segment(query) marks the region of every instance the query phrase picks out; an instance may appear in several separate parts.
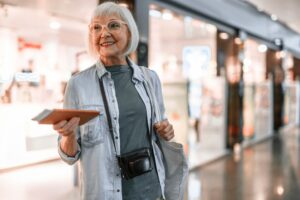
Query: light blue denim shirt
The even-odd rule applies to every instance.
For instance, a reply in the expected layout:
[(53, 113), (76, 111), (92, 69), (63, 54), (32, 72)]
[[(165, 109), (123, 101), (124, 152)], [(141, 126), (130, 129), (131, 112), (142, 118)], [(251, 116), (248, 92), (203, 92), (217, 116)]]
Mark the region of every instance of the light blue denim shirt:
[[(74, 157), (70, 157), (63, 153), (59, 143), (58, 150), (61, 157), (64, 161), (71, 165), (79, 160), (81, 172), (80, 176), (81, 184), (81, 199), (88, 200), (122, 200), (122, 184), (120, 170), (117, 163), (116, 154), (120, 155), (120, 140), (119, 125), (118, 121), (119, 115), (118, 105), (113, 81), (109, 72), (105, 68), (99, 60), (96, 64), (74, 76), (69, 81), (66, 90), (64, 102), (64, 108), (92, 110), (97, 110), (101, 112), (98, 117), (79, 127), (77, 131), (78, 151)], [(143, 83), (145, 82), (144, 75), (139, 66), (130, 61), (130, 65), (133, 69), (133, 75), (132, 80), (137, 90), (145, 105), (147, 113), (148, 127), (150, 131), (151, 120), (155, 121), (157, 120), (151, 117), (151, 104)], [(162, 192), (164, 195), (165, 181), (165, 171), (162, 159), (162, 154), (153, 137), (152, 144), (154, 152), (155, 161)], [(99, 84), (99, 80), (102, 76), (109, 106), (109, 109), (112, 120), (114, 139), (116, 146), (116, 152), (113, 144), (111, 135), (109, 131), (107, 120)], [(154, 71), (150, 70), (150, 78), (154, 87), (155, 93), (159, 102), (162, 111), (164, 111), (164, 107), (160, 81), (157, 75)]]

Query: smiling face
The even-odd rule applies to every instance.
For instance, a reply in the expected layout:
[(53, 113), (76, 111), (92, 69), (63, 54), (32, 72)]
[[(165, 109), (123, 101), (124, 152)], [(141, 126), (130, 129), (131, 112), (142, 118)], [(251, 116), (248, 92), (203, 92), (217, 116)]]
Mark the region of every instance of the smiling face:
[(124, 54), (127, 48), (130, 37), (130, 33), (126, 24), (119, 16), (115, 15), (108, 15), (110, 16), (94, 17), (89, 26), (90, 33), (91, 35), (92, 43), (101, 60), (104, 65), (126, 64), (126, 59)]

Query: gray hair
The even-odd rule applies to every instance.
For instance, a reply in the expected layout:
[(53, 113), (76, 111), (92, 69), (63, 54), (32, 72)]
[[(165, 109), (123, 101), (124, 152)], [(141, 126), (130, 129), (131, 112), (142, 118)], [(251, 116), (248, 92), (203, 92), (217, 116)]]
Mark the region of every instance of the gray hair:
[[(127, 24), (129, 31), (131, 35), (127, 48), (124, 54), (126, 56), (135, 51), (138, 45), (139, 39), (139, 34), (137, 26), (135, 21), (130, 11), (125, 7), (124, 7), (112, 2), (106, 2), (97, 6), (92, 15), (91, 20), (92, 21), (94, 17), (99, 17), (113, 15), (113, 14), (117, 15)], [(99, 56), (97, 53), (92, 42), (91, 34), (89, 32), (88, 41), (88, 49), (91, 56), (99, 58), (97, 57)]]

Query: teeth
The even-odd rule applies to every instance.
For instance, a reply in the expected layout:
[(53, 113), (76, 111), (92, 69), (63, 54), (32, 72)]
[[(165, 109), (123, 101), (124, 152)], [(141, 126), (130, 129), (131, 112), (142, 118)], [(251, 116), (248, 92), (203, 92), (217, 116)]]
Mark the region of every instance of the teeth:
[(113, 42), (105, 42), (100, 45), (104, 45), (104, 46), (113, 44)]

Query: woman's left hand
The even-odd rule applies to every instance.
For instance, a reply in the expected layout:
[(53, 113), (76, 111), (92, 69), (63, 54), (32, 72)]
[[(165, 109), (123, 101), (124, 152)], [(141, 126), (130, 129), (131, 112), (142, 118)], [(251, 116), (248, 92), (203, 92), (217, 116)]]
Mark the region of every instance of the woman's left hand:
[(154, 127), (156, 131), (159, 135), (159, 136), (165, 140), (169, 141), (170, 140), (175, 137), (174, 132), (173, 125), (168, 122), (170, 121), (166, 120), (164, 120), (159, 122), (155, 124), (154, 123)]

